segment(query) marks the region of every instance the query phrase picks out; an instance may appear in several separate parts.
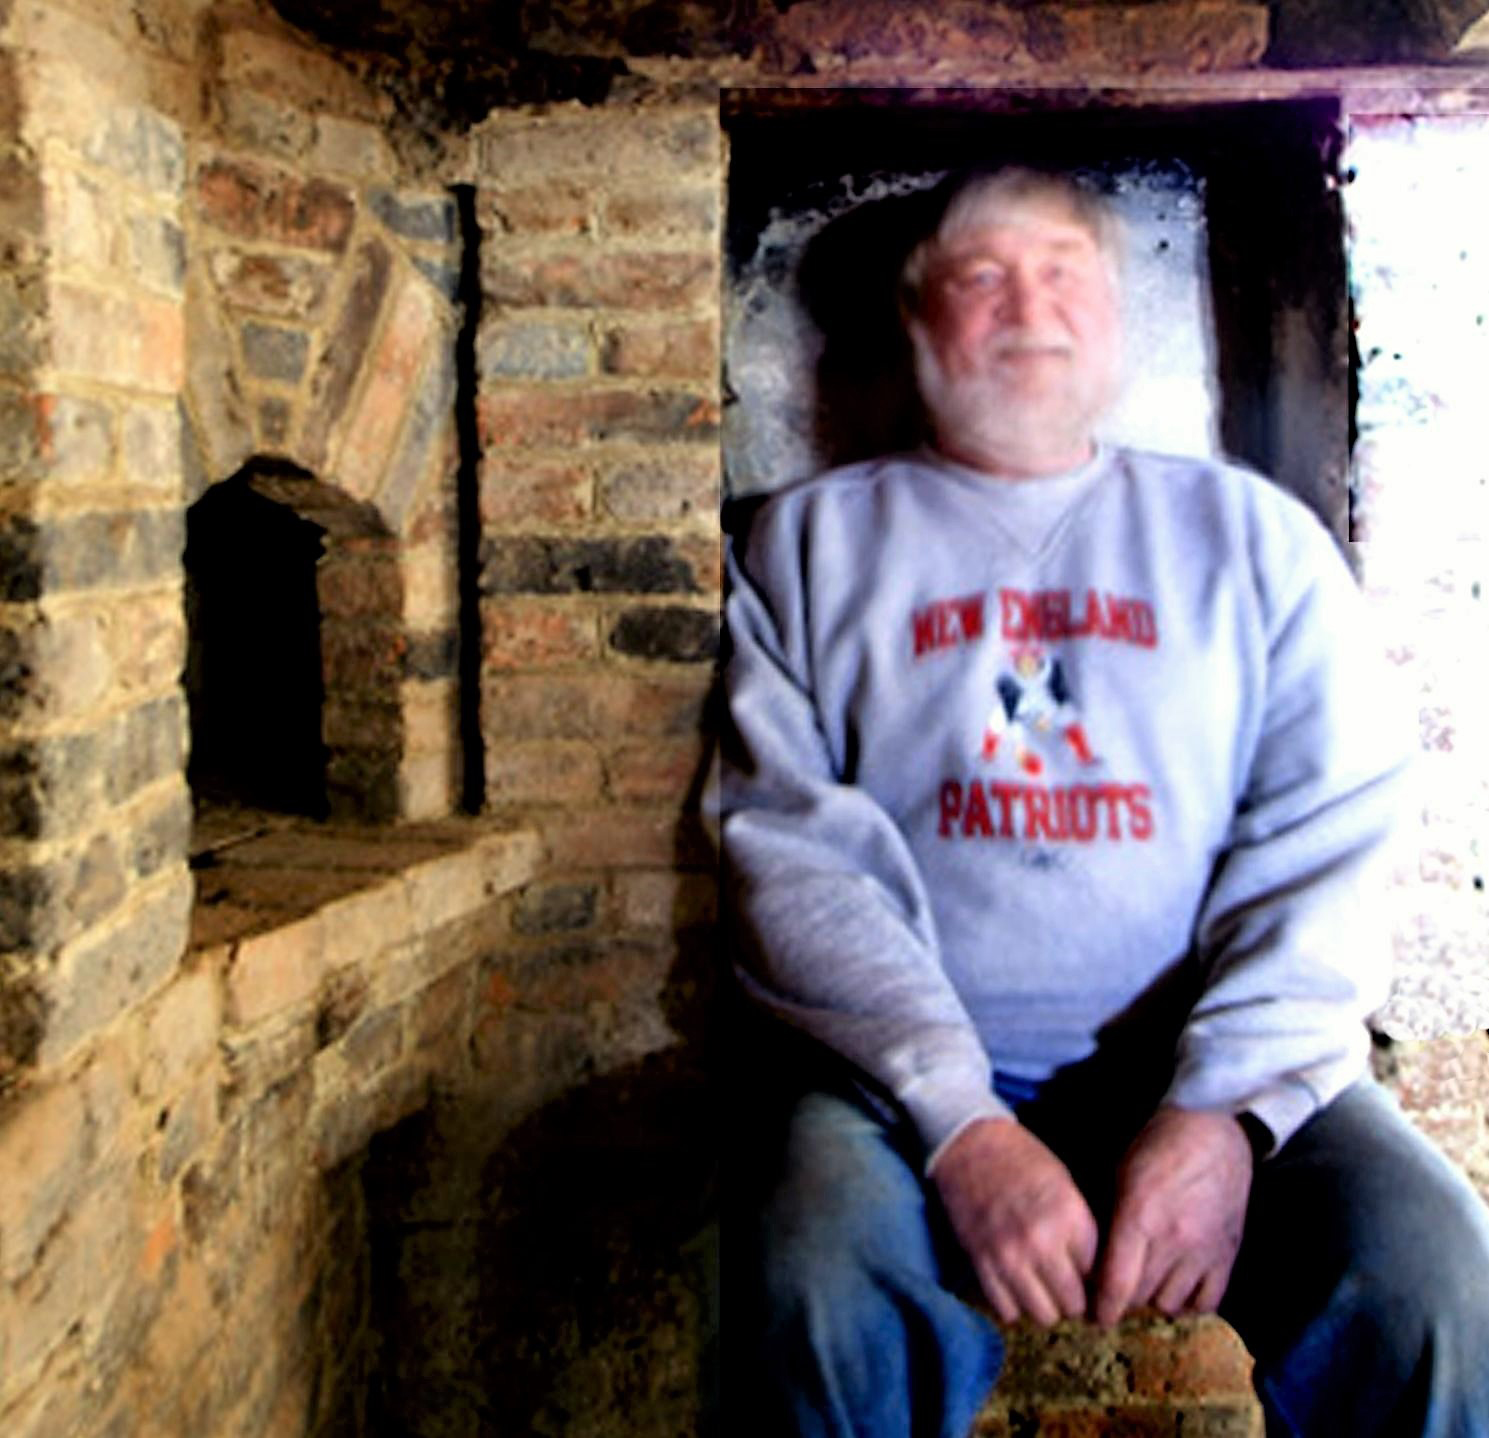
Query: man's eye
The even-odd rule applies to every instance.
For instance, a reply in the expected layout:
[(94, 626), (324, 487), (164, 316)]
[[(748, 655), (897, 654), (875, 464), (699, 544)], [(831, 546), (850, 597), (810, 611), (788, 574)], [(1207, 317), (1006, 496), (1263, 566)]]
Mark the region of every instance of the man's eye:
[(971, 290), (987, 290), (993, 288), (1001, 281), (1002, 271), (989, 267), (983, 267), (962, 273), (958, 280), (959, 285), (963, 288)]

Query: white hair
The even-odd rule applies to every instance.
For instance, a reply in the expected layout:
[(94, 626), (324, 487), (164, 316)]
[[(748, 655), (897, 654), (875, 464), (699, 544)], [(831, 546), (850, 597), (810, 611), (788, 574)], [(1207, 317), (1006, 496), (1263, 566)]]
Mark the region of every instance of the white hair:
[(1108, 265), (1114, 282), (1120, 278), (1122, 231), (1118, 217), (1103, 195), (1069, 175), (1018, 166), (1009, 166), (990, 173), (979, 174), (964, 182), (947, 203), (934, 232), (919, 242), (906, 259), (900, 275), (901, 303), (907, 314), (918, 313), (924, 286), (936, 252), (957, 236), (1012, 221), (1038, 206), (1055, 207), (1066, 212), (1071, 220), (1088, 231)]

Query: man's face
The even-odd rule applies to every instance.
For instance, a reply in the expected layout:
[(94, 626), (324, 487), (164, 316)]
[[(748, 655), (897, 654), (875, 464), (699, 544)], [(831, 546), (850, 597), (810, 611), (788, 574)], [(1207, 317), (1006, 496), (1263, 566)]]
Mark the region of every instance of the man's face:
[(919, 315), (910, 324), (922, 393), (942, 443), (953, 450), (1013, 461), (1032, 446), (1051, 455), (1074, 452), (1076, 464), (1088, 452), (1092, 428), (1114, 394), (1119, 347), (1118, 303), (1110, 267), (1092, 234), (1055, 201), (1029, 203), (1006, 221), (953, 236), (933, 255)]

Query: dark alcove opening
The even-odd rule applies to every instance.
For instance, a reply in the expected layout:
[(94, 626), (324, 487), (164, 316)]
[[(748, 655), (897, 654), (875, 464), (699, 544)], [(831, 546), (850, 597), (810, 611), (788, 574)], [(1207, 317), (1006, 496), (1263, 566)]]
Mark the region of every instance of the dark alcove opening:
[(325, 529), (253, 489), (251, 471), (211, 488), (188, 512), (185, 572), (188, 653), (185, 679), (192, 737), (188, 778), (198, 809), (231, 806), (323, 819), (327, 816), (326, 747), (322, 739), (323, 685), (316, 566), (323, 552)]

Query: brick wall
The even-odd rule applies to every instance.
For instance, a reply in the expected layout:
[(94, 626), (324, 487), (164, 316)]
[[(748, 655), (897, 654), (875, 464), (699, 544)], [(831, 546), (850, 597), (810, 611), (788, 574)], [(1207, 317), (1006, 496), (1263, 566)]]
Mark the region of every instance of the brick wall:
[[(718, 633), (718, 335), (722, 165), (717, 85), (819, 68), (848, 83), (912, 77), (997, 83), (958, 21), (937, 69), (878, 6), (862, 46), (845, 29), (854, 6), (802, 5), (752, 68), (639, 65), (609, 105), (509, 108), (441, 146), (412, 143), (386, 96), (252, 2), (0, 0), (0, 1210), (0, 1429), (16, 1437), (453, 1431), (495, 1413), (513, 1431), (687, 1432), (708, 1422), (715, 1122), (707, 1065), (715, 881), (696, 818)], [(460, 792), (457, 669), (462, 549), (476, 561), (485, 819), (324, 832), (280, 821), (218, 835), (211, 859), (188, 871), (181, 551), (186, 506), (248, 467), (258, 488), (322, 521), (328, 737), (349, 808), (404, 817), (447, 815)], [(1393, 1048), (1382, 1064), (1422, 1120), (1483, 1174), (1484, 1046), (1475, 1010), (1453, 1043)], [(1254, 58), (1262, 7), (1235, 3), (1190, 24), (1180, 5), (1144, 6), (1149, 58), (1192, 70)], [(1094, 6), (1062, 30), (1043, 6), (1019, 11), (1009, 74), (1101, 55)], [(1040, 1345), (1024, 1345), (1020, 1378), (989, 1426), (1059, 1402)], [(1244, 1423), (1235, 1350), (1202, 1334), (1179, 1355), (1217, 1356), (1211, 1419)], [(1092, 1423), (1103, 1349), (1055, 1363), (1083, 1392), (1065, 1396), (1069, 1431)], [(462, 496), (457, 363), (465, 322), (474, 402)], [(458, 288), (471, 239), (479, 249), (479, 296)], [(474, 235), (462, 233), (451, 184), (468, 187)], [(1460, 853), (1461, 903), (1478, 903)]]
[[(320, 572), (332, 811), (381, 817), (439, 815), (459, 803), (462, 781), (458, 676), (457, 461), (454, 412), (459, 238), (456, 205), (444, 185), (401, 168), (387, 139), (388, 105), (332, 58), (302, 43), (253, 9), (223, 10), (214, 31), (205, 72), (206, 124), (193, 138), (186, 181), (188, 360), (185, 387), (187, 502), (257, 458), (287, 461), (376, 516), (371, 527), (396, 543), (341, 545)], [(296, 505), (292, 488), (280, 497), (308, 515), (313, 499)]]

